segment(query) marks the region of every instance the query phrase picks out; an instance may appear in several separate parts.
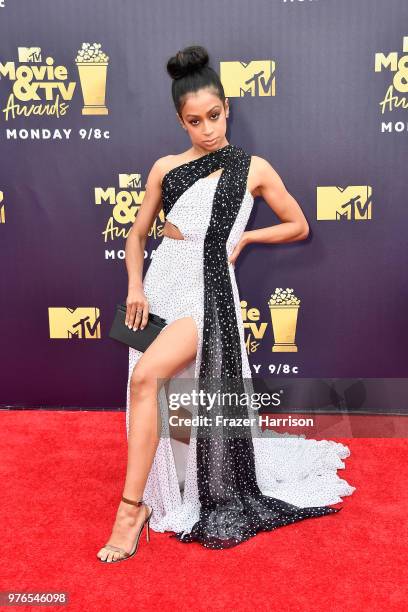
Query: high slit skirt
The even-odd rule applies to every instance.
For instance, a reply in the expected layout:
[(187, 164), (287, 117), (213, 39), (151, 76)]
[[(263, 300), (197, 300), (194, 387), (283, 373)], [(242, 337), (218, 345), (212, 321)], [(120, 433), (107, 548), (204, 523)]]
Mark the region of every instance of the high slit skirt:
[[(182, 378), (197, 380), (200, 371), (203, 331), (204, 290), (203, 265), (204, 231), (200, 235), (188, 232), (188, 228), (183, 226), (183, 209), (175, 207), (167, 217), (177, 225), (184, 236), (184, 240), (164, 237), (155, 252), (143, 282), (144, 291), (148, 299), (150, 311), (166, 319), (168, 324), (187, 316), (192, 317), (196, 323), (198, 336), (197, 354), (195, 358), (158, 390), (158, 404), (162, 426), (161, 435), (142, 498), (155, 510), (150, 523), (153, 530), (160, 532), (170, 531), (188, 533), (199, 519), (200, 511), (196, 469), (196, 427), (192, 425), (189, 441), (183, 442), (170, 437), (169, 424), (169, 394), (172, 390), (172, 384), (180, 382)], [(258, 426), (253, 424), (252, 429), (257, 482), (263, 494), (291, 503), (302, 508), (329, 505), (342, 501), (342, 497), (350, 495), (356, 489), (338, 475), (337, 471), (345, 468), (344, 459), (350, 455), (348, 446), (329, 440), (316, 440), (286, 433), (280, 433), (269, 430), (268, 435), (263, 435)], [(240, 337), (242, 360), (242, 375), (251, 393), (251, 370), (246, 349), (239, 294), (233, 264), (228, 264)], [(249, 197), (227, 243), (227, 252), (229, 256), (239, 238), (250, 212), (251, 202)], [(143, 353), (130, 347), (127, 390), (126, 431), (129, 436), (130, 394), (130, 382), (133, 371)], [(190, 415), (196, 414), (194, 405)]]

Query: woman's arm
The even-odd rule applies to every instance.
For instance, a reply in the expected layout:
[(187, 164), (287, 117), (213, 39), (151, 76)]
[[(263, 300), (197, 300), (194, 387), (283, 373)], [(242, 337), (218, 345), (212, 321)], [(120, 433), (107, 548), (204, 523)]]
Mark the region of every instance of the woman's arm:
[(266, 159), (256, 156), (252, 156), (253, 172), (257, 184), (255, 191), (256, 195), (260, 195), (281, 221), (281, 224), (244, 232), (228, 261), (234, 264), (236, 259), (243, 247), (252, 242), (273, 243), (285, 243), (304, 239), (308, 236), (309, 228), (307, 221), (297, 201), (286, 189), (279, 175)]
[(162, 158), (154, 162), (147, 179), (145, 193), (143, 200), (127, 238), (125, 246), (125, 260), (128, 276), (128, 294), (126, 302), (127, 308), (125, 322), (128, 327), (138, 328), (139, 324), (141, 329), (147, 324), (149, 308), (147, 299), (143, 290), (143, 275), (144, 249), (149, 231), (162, 205), (161, 192)]

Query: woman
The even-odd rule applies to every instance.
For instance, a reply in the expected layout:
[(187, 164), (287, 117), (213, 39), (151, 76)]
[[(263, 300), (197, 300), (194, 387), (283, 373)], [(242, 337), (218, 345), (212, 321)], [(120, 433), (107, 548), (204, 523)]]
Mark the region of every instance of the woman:
[[(245, 541), (260, 531), (271, 530), (303, 519), (339, 512), (325, 504), (337, 502), (356, 489), (337, 476), (337, 470), (350, 453), (347, 447), (328, 440), (319, 441), (270, 432), (271, 437), (264, 437), (258, 425), (242, 426), (238, 435), (227, 422), (217, 432), (200, 422), (192, 426), (186, 459), (184, 489), (180, 490), (173, 445), (169, 437), (168, 383), (190, 376), (206, 394), (216, 389), (221, 392), (252, 393), (251, 372), (246, 351), (234, 265), (239, 254), (247, 244), (256, 242), (277, 243), (304, 239), (308, 234), (308, 224), (297, 202), (286, 190), (279, 176), (266, 160), (246, 153), (243, 149), (228, 142), (226, 135), (229, 106), (218, 75), (208, 64), (208, 54), (203, 47), (192, 45), (168, 60), (167, 71), (173, 79), (172, 93), (180, 125), (190, 136), (192, 147), (185, 153), (167, 156), (156, 161), (148, 176), (144, 199), (126, 243), (126, 262), (129, 280), (127, 301), (126, 324), (135, 330), (145, 328), (149, 311), (166, 319), (167, 325), (144, 353), (130, 347), (126, 421), (128, 444), (128, 464), (123, 493), (109, 541), (96, 555), (104, 562), (117, 562), (134, 556), (144, 526), (163, 532), (170, 531), (182, 542), (198, 542), (211, 549), (229, 548)], [(261, 196), (282, 221), (280, 225), (244, 232), (256, 196)], [(144, 247), (149, 230), (162, 206), (166, 217), (163, 238), (142, 281)], [(220, 416), (249, 417), (251, 412), (246, 406), (216, 407)], [(202, 401), (190, 407), (192, 415), (202, 418), (208, 414), (208, 406)]]

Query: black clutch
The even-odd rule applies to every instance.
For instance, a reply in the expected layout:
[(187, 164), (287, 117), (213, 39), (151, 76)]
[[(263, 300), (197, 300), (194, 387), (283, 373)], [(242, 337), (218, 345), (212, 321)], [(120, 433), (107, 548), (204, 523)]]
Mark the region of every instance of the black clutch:
[(167, 324), (165, 319), (149, 312), (148, 317), (148, 321), (144, 329), (138, 329), (134, 331), (125, 324), (126, 310), (126, 303), (116, 304), (116, 309), (114, 319), (109, 333), (109, 337), (125, 344), (139, 351), (144, 352)]

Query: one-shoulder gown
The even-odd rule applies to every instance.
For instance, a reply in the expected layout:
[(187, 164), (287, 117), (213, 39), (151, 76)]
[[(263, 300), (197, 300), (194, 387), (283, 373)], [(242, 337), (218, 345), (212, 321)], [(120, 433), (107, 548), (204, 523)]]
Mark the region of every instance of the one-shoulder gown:
[[(143, 281), (144, 291), (148, 299), (150, 311), (166, 319), (167, 323), (186, 316), (194, 317), (198, 333), (198, 348), (196, 358), (176, 376), (187, 378), (199, 377), (203, 333), (203, 252), (205, 235), (210, 220), (212, 203), (219, 175), (199, 179), (181, 194), (166, 218), (180, 229), (184, 240), (164, 236), (154, 254)], [(257, 481), (262, 493), (302, 508), (334, 504), (342, 501), (342, 497), (351, 495), (355, 488), (336, 473), (345, 467), (343, 460), (351, 454), (348, 446), (328, 440), (316, 440), (272, 431), (272, 437), (259, 435), (259, 431), (254, 431), (253, 440)], [(163, 385), (158, 394), (163, 430), (145, 488), (143, 498), (154, 510), (150, 527), (159, 532), (170, 531), (188, 533), (199, 518), (200, 504), (197, 485), (196, 462), (196, 438), (192, 427), (189, 445), (170, 438), (168, 432), (168, 403), (165, 389)], [(226, 245), (229, 257), (245, 229), (254, 203), (253, 195), (247, 189)], [(240, 336), (242, 360), (242, 374), (245, 379), (252, 378), (245, 342), (239, 295), (233, 265), (228, 263)], [(134, 368), (143, 353), (130, 347), (127, 390), (126, 429), (129, 435), (130, 379)]]

